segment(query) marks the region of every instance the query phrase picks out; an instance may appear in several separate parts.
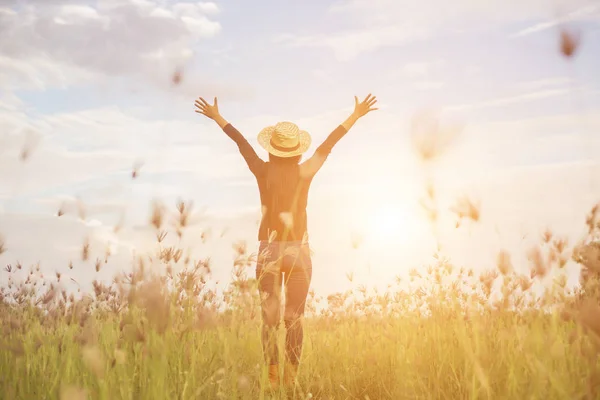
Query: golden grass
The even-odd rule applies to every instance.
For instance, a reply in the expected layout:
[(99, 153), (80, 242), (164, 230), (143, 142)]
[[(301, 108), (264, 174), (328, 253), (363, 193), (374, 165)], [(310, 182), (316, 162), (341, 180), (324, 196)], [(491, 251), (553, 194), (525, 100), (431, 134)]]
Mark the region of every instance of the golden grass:
[[(222, 298), (204, 286), (210, 274), (210, 260), (192, 260), (182, 257), (183, 249), (162, 246), (168, 231), (163, 229), (157, 209), (151, 215), (157, 229), (157, 257), (165, 268), (162, 274), (151, 273), (140, 256), (130, 273), (117, 275), (110, 284), (94, 281), (92, 294), (73, 294), (59, 289), (60, 273), (44, 281), (43, 292), (32, 277), (40, 266), (32, 266), (28, 280), (3, 287), (0, 308), (2, 336), (0, 391), (12, 399), (48, 398), (71, 399), (114, 399), (321, 398), (326, 399), (483, 398), (536, 398), (553, 399), (598, 398), (600, 386), (600, 325), (598, 247), (594, 242), (577, 245), (571, 250), (565, 240), (544, 232), (540, 246), (532, 250), (530, 277), (515, 272), (507, 252), (499, 252), (497, 269), (479, 274), (454, 266), (442, 256), (422, 273), (413, 269), (408, 282), (400, 280), (383, 292), (371, 291), (362, 286), (323, 298), (310, 293), (307, 308), (305, 346), (297, 386), (272, 393), (266, 390), (260, 339), (260, 314), (256, 283), (246, 275), (256, 256), (248, 253), (244, 242), (234, 244), (233, 282)], [(574, 291), (567, 290), (564, 275), (556, 274), (549, 290), (540, 295), (533, 291), (534, 285), (565, 265), (559, 260), (572, 256), (582, 265), (582, 287)], [(188, 220), (182, 216), (174, 225), (176, 235)], [(7, 266), (5, 273), (12, 274), (24, 267)], [(596, 216), (592, 210), (587, 225), (596, 226)], [(179, 203), (180, 215), (191, 207)]]

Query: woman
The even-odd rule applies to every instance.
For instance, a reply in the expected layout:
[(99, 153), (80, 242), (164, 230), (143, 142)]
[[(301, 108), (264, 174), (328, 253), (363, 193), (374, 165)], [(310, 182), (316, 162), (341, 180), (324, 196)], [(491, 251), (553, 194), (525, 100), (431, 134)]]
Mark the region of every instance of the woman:
[(256, 274), (260, 292), (263, 324), (262, 333), (263, 350), (269, 370), (269, 382), (274, 389), (279, 385), (279, 365), (276, 332), (280, 320), (281, 288), (283, 280), (286, 291), (284, 317), (286, 332), (286, 353), (287, 363), (284, 373), (284, 382), (289, 385), (295, 381), (302, 348), (303, 332), (302, 319), (312, 274), (312, 262), (308, 243), (306, 207), (310, 184), (335, 145), (359, 119), (377, 108), (372, 108), (378, 100), (370, 94), (361, 103), (356, 96), (354, 111), (341, 125), (337, 127), (317, 149), (312, 157), (300, 164), (302, 155), (311, 145), (311, 136), (291, 122), (280, 122), (261, 131), (258, 136), (259, 143), (269, 154), (269, 162), (264, 162), (240, 133), (220, 115), (216, 97), (212, 106), (201, 97), (195, 101), (196, 111), (215, 121), (230, 138), (235, 141), (250, 170), (258, 182), (263, 215), (258, 234), (259, 254), (257, 259)]

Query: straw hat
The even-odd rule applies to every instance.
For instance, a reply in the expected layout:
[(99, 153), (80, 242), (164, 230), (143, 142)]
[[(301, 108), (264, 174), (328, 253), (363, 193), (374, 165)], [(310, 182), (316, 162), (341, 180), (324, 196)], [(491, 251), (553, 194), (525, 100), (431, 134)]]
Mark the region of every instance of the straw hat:
[(292, 157), (302, 154), (307, 151), (311, 143), (311, 138), (309, 133), (301, 130), (294, 123), (288, 122), (279, 122), (274, 126), (270, 126), (263, 129), (258, 136), (258, 141), (261, 146), (270, 153), (279, 157)]

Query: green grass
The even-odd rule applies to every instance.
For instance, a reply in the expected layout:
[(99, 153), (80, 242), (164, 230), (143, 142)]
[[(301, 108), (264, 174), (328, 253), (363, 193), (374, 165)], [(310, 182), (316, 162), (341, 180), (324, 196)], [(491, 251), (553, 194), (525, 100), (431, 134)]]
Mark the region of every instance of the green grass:
[[(563, 241), (547, 233), (531, 266), (533, 274), (516, 273), (505, 254), (499, 257), (498, 269), (478, 274), (454, 267), (438, 254), (435, 265), (410, 273), (406, 282), (400, 280), (383, 293), (361, 287), (323, 299), (311, 293), (307, 299), (304, 348), (297, 384), (274, 392), (268, 389), (260, 339), (260, 301), (254, 280), (246, 277), (254, 258), (240, 242), (233, 246), (237, 253), (230, 288), (219, 296), (204, 285), (210, 274), (209, 262), (186, 260), (181, 249), (166, 246), (159, 231), (156, 258), (164, 265), (163, 275), (149, 274), (140, 256), (131, 274), (118, 275), (111, 284), (94, 281), (93, 294), (69, 294), (47, 279), (42, 283), (38, 266), (33, 266), (22, 283), (11, 277), (8, 287), (0, 288), (0, 395), (2, 399), (110, 399), (361, 399), (600, 399), (600, 244), (593, 242), (568, 250)], [(574, 291), (567, 288), (564, 267), (569, 253), (582, 267), (581, 286)], [(21, 265), (16, 268), (6, 267), (6, 273), (18, 278)], [(285, 338), (280, 330), (280, 351)], [(540, 295), (539, 287), (550, 289)]]
[[(226, 319), (219, 316), (213, 324), (185, 329), (195, 324), (193, 320), (186, 321), (185, 312), (171, 312), (170, 326), (160, 334), (143, 313), (138, 313), (121, 329), (119, 316), (93, 311), (82, 325), (75, 319), (51, 317), (41, 318), (23, 310), (16, 314), (13, 309), (11, 318), (3, 321), (5, 346), (0, 355), (1, 392), (9, 399), (44, 399), (69, 398), (65, 388), (82, 388), (91, 399), (246, 399), (269, 398), (376, 399), (569, 399), (584, 398), (592, 393), (589, 382), (592, 366), (588, 335), (572, 335), (580, 330), (574, 323), (551, 315), (534, 314), (524, 317), (507, 312), (488, 312), (466, 321), (459, 313), (427, 317), (407, 312), (405, 316), (390, 315), (385, 318), (376, 314), (360, 317), (339, 314), (334, 318), (326, 316), (308, 318), (305, 322), (305, 345), (297, 388), (274, 393), (261, 389), (265, 386), (260, 339), (260, 321), (236, 311)], [(135, 324), (144, 335), (136, 335)]]

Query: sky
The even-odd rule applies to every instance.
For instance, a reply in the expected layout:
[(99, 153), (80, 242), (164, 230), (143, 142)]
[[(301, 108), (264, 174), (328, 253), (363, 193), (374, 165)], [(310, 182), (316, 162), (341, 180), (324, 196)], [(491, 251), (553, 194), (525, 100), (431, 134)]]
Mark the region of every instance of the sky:
[[(453, 1), (356, 0), (287, 2), (226, 0), (215, 2), (162, 0), (0, 0), (0, 231), (8, 251), (0, 255), (0, 264), (40, 262), (47, 276), (59, 271), (85, 285), (97, 278), (107, 279), (130, 264), (132, 253), (152, 249), (153, 233), (146, 227), (152, 199), (163, 201), (174, 212), (177, 198), (193, 201), (197, 213), (184, 242), (196, 256), (213, 258), (214, 279), (225, 285), (231, 273), (232, 243), (244, 239), (254, 251), (260, 207), (257, 187), (233, 143), (213, 122), (194, 112), (194, 99), (218, 97), (221, 114), (244, 134), (263, 159), (267, 156), (255, 139), (262, 127), (291, 120), (314, 137), (309, 154), (352, 112), (355, 96), (377, 95), (380, 109), (360, 120), (335, 148), (312, 185), (308, 207), (311, 244), (314, 251), (313, 289), (322, 294), (348, 288), (347, 273), (355, 275), (354, 283), (382, 286), (413, 268), (425, 268), (435, 248), (431, 228), (419, 205), (429, 175), (433, 177), (442, 215), (439, 228), (444, 251), (456, 264), (480, 270), (493, 267), (500, 248), (512, 253), (518, 270), (527, 271), (526, 253), (547, 227), (575, 242), (584, 232), (585, 215), (599, 199), (600, 63), (600, 7), (595, 0)], [(426, 170), (412, 146), (415, 115), (440, 122), (443, 130), (458, 123), (464, 128), (440, 158)], [(481, 221), (466, 221), (458, 227), (449, 209), (459, 196), (467, 196), (480, 205)], [(93, 260), (110, 245), (115, 255), (100, 273), (77, 258), (84, 238), (91, 237)], [(565, 57), (558, 46), (561, 27), (577, 32), (581, 40), (572, 58)], [(125, 215), (125, 226), (116, 234), (112, 229)], [(141, 165), (138, 179), (130, 179), (134, 165)], [(76, 211), (77, 200), (85, 206), (83, 220)], [(55, 214), (64, 202), (68, 211), (60, 219)], [(569, 266), (570, 280), (577, 280), (576, 266)], [(180, 84), (172, 82), (175, 72), (180, 70)], [(210, 232), (209, 240), (202, 244), (202, 232)], [(69, 260), (76, 260), (74, 270), (67, 269)]]

